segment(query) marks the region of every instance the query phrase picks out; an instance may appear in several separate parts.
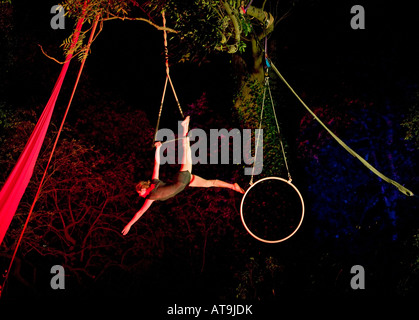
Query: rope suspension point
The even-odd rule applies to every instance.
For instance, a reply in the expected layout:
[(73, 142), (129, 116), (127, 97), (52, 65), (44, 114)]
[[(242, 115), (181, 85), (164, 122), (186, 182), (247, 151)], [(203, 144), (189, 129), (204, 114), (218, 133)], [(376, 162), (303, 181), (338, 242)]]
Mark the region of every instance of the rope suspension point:
[[(293, 236), (301, 226), (304, 217), (305, 207), (303, 197), (297, 188), (293, 185), (281, 133), (272, 95), (270, 88), (268, 70), (270, 66), (266, 55), (266, 66), (264, 86), (260, 115), (258, 136), (256, 142), (255, 160), (253, 166), (250, 182), (250, 186), (246, 191), (241, 201), (240, 212), (242, 223), (248, 233), (254, 238), (259, 241), (272, 244), (282, 242)], [(280, 145), (287, 173), (288, 180), (278, 177), (265, 177), (253, 183), (255, 165), (258, 156), (257, 152), (260, 141), (260, 134), (262, 126), (265, 104), (267, 92), (271, 101), (272, 109), (280, 141)], [(270, 200), (260, 201), (260, 197), (265, 197), (269, 193), (276, 201), (277, 199), (274, 194), (280, 195), (285, 193), (289, 198), (294, 197), (297, 201), (301, 203), (301, 211), (295, 212), (291, 210), (285, 205), (280, 205), (274, 208), (273, 216), (268, 217), (272, 212), (263, 205)], [(257, 235), (261, 230), (257, 232), (251, 229), (255, 226), (248, 225), (245, 219), (251, 219), (257, 217), (259, 223), (268, 219), (277, 221), (278, 223), (271, 221), (264, 225), (262, 232), (268, 232), (268, 229), (273, 229), (269, 233), (273, 231), (275, 239), (270, 239), (266, 236)], [(257, 208), (250, 214), (248, 212), (253, 210), (245, 209), (246, 203), (248, 197), (253, 208), (253, 201), (258, 202)], [(272, 185), (279, 182), (281, 187), (281, 193), (278, 189), (278, 184), (272, 188)], [(288, 197), (282, 200), (289, 201)], [(257, 215), (262, 213), (262, 218)], [(264, 184), (269, 187), (263, 187)]]
[(185, 117), (178, 98), (172, 81), (170, 75), (168, 45), (166, 27), (166, 22), (165, 13), (163, 9), (162, 13), (163, 25), (164, 43), (165, 61), (166, 77), (163, 92), (160, 106), (158, 116), (155, 132), (153, 140), (153, 147), (156, 140), (157, 133), (159, 129), (163, 106), (168, 82), (169, 82), (172, 89), (172, 91), (180, 113), (183, 120)]

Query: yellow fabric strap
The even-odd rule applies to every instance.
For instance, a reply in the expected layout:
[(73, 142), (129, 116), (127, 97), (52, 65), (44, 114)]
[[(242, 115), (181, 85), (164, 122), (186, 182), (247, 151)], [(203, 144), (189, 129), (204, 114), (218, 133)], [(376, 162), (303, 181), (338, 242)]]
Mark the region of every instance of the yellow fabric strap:
[(329, 129), (316, 115), (304, 102), (293, 89), (281, 74), (275, 66), (270, 60), (269, 62), (271, 66), (274, 71), (287, 86), (296, 97), (306, 109), (314, 118), (346, 151), (356, 158), (365, 166), (371, 171), (385, 181), (397, 187), (399, 191), (408, 196), (414, 196), (414, 193), (403, 186), (397, 182), (389, 178), (380, 172), (346, 144)]

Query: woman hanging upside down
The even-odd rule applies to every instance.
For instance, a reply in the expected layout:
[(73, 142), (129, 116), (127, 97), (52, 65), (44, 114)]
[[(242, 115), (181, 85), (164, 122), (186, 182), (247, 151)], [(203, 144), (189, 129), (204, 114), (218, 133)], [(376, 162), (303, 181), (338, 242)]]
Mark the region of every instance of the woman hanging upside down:
[(189, 137), (187, 137), (190, 117), (188, 115), (182, 123), (183, 133), (183, 141), (182, 145), (183, 149), (182, 164), (175, 183), (171, 184), (167, 184), (159, 180), (160, 154), (161, 143), (156, 141), (155, 163), (151, 182), (149, 181), (142, 181), (137, 185), (136, 189), (139, 195), (146, 199), (143, 205), (130, 222), (125, 227), (122, 231), (122, 235), (126, 235), (129, 231), (131, 227), (149, 208), (155, 200), (164, 201), (173, 197), (185, 189), (186, 186), (197, 187), (218, 187), (231, 189), (240, 193), (244, 193), (244, 190), (236, 183), (232, 184), (219, 180), (206, 180), (196, 175), (192, 175), (192, 161)]

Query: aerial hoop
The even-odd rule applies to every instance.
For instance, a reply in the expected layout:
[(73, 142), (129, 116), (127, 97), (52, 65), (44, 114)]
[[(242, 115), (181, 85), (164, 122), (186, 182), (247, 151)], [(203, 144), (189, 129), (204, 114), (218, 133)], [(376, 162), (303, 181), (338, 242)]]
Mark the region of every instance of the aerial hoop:
[[(242, 223), (249, 234), (256, 239), (265, 243), (277, 243), (285, 241), (294, 235), (301, 226), (304, 216), (305, 209), (303, 197), (297, 188), (290, 182), (292, 181), (277, 177), (267, 177), (259, 180), (251, 185), (246, 191), (241, 202), (240, 211)], [(290, 208), (291, 201), (300, 202), (300, 206)], [(247, 201), (250, 207), (245, 210)], [(281, 193), (277, 190), (281, 186)], [(280, 202), (282, 196), (284, 201)], [(247, 224), (245, 219), (248, 220)]]

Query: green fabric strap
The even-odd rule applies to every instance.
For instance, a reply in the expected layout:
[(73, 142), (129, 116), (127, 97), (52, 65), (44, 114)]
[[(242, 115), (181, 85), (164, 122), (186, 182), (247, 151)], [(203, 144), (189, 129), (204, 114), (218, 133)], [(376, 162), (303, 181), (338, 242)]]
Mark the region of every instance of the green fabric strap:
[(340, 144), (345, 150), (360, 161), (361, 163), (378, 176), (385, 181), (397, 187), (399, 191), (408, 196), (414, 196), (414, 193), (403, 186), (397, 182), (389, 178), (380, 172), (369, 163), (353, 150), (338, 137), (319, 119), (316, 115), (304, 102), (293, 89), (281, 74), (275, 66), (271, 61), (269, 61), (270, 65), (275, 72), (291, 91), (306, 109), (314, 118), (315, 120), (319, 122), (324, 129)]

